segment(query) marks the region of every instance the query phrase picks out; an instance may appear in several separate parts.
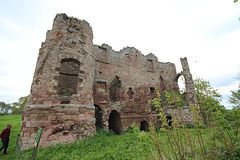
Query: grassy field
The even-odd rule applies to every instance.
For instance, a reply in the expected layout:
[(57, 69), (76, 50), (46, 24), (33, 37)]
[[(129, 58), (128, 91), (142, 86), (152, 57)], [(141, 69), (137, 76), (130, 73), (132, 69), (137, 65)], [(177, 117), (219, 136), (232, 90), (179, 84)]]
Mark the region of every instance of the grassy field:
[[(112, 159), (116, 160), (121, 159), (125, 160), (128, 159), (144, 160), (145, 159), (158, 159), (158, 154), (156, 148), (157, 144), (155, 142), (153, 132), (142, 132), (138, 131), (137, 133), (132, 130), (126, 131), (119, 135), (114, 134), (110, 131), (98, 130), (97, 134), (93, 137), (90, 137), (80, 142), (76, 142), (64, 144), (60, 144), (46, 148), (39, 148), (37, 152), (36, 159), (41, 160), (70, 160), (68, 159), (75, 160), (95, 160)], [(17, 159), (17, 153), (15, 152), (15, 148), (17, 137), (20, 132), (21, 115), (5, 115), (0, 117), (0, 129), (3, 130), (9, 123), (13, 125), (12, 126), (8, 151), (9, 154), (3, 155), (1, 151), (0, 155), (0, 160), (10, 160)], [(166, 132), (157, 133), (159, 139), (158, 142), (159, 147), (166, 151), (172, 150), (168, 143), (165, 136)], [(198, 145), (197, 140), (197, 136), (196, 129), (188, 129), (191, 134), (193, 142), (192, 143), (196, 146)], [(204, 129), (201, 129), (203, 140), (207, 142), (209, 138), (208, 130)], [(30, 159), (32, 155), (33, 149), (23, 150), (24, 155)], [(197, 157), (194, 159), (201, 159), (201, 151), (196, 148), (194, 152), (196, 152)], [(191, 157), (191, 152), (187, 146), (186, 151), (187, 157)], [(171, 154), (170, 157), (174, 158)]]
[[(3, 149), (0, 154), (0, 159), (3, 160), (11, 160), (16, 159), (15, 149), (17, 137), (18, 133), (19, 135), (21, 130), (20, 124), (21, 126), (22, 116), (23, 115), (0, 115), (0, 130), (2, 133), (2, 130), (6, 128), (7, 124), (12, 124), (12, 126), (10, 136), (10, 140), (9, 145), (7, 150), (8, 154), (7, 155), (3, 155)], [(2, 147), (2, 142), (0, 142), (0, 146)]]
[[(117, 135), (110, 131), (98, 130), (97, 134), (93, 137), (77, 142), (64, 144), (60, 144), (46, 148), (39, 148), (37, 152), (36, 159), (43, 160), (47, 159), (62, 160), (66, 160), (70, 159), (77, 160), (90, 160), (115, 159), (113, 160), (124, 159), (134, 159), (138, 160), (151, 159), (155, 151), (154, 149), (150, 147), (151, 145), (148, 145), (152, 142), (146, 142), (146, 139), (139, 138), (139, 136), (145, 137), (150, 136), (148, 132), (135, 133), (131, 130), (124, 132), (120, 135)], [(11, 160), (17, 158), (17, 154), (15, 151), (17, 136), (20, 132), (21, 115), (2, 115), (0, 118), (0, 129), (3, 130), (9, 123), (12, 124), (9, 147), (8, 148), (8, 154), (6, 155), (0, 154), (0, 160)], [(23, 150), (24, 155), (30, 159), (32, 155), (33, 149)], [(167, 142), (164, 139), (167, 137), (161, 135), (165, 133), (160, 133), (160, 135), (163, 140), (163, 144)], [(207, 137), (207, 133), (203, 130), (204, 137)], [(191, 135), (196, 136), (196, 135), (192, 129), (193, 134)], [(169, 147), (166, 143), (164, 147)], [(165, 149), (168, 150), (168, 148)]]
[[(60, 144), (43, 149), (40, 147), (37, 153), (36, 159), (55, 159), (53, 160), (62, 159), (64, 160), (69, 159), (84, 159), (82, 160), (99, 159), (143, 159), (148, 154), (144, 148), (147, 146), (142, 145), (137, 136), (137, 135), (131, 132), (124, 132), (120, 135), (116, 135), (109, 131), (100, 130), (94, 137), (90, 137), (88, 140), (84, 140), (80, 142), (77, 142), (65, 144)], [(17, 136), (20, 132), (21, 115), (2, 115), (0, 118), (0, 129), (2, 130), (6, 128), (7, 124), (12, 124), (10, 139), (8, 150), (8, 154), (6, 155), (0, 154), (0, 160), (8, 160), (16, 159), (17, 155), (15, 152), (15, 148), (16, 144)], [(30, 158), (32, 154), (32, 149), (27, 150), (23, 151), (24, 155)]]

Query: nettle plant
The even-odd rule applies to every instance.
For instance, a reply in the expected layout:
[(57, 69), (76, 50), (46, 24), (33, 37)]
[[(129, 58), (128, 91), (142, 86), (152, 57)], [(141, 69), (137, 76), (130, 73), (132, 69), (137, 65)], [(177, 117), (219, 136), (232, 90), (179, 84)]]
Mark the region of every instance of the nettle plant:
[[(157, 159), (237, 159), (240, 155), (239, 149), (240, 145), (239, 130), (239, 123), (236, 123), (237, 119), (232, 118), (232, 122), (230, 122), (223, 108), (219, 108), (211, 103), (212, 98), (208, 95), (204, 96), (198, 96), (198, 101), (204, 102), (202, 106), (195, 104), (187, 104), (184, 95), (171, 91), (167, 91), (161, 94), (157, 88), (155, 88), (156, 96), (153, 100), (153, 104), (152, 106), (153, 114), (158, 114), (158, 119), (162, 124), (158, 131), (154, 125), (156, 123), (152, 121), (150, 123), (150, 133), (141, 132), (136, 129), (133, 131), (138, 133), (140, 139), (147, 144), (146, 150), (147, 150), (152, 154), (146, 155), (146, 158)], [(187, 124), (184, 118), (183, 110), (186, 104), (188, 105), (191, 115), (193, 124), (191, 125)], [(172, 119), (167, 119), (165, 107), (172, 108)], [(209, 112), (203, 117), (200, 110), (206, 110)], [(203, 87), (200, 93), (207, 93), (207, 87)], [(132, 125), (133, 128), (137, 126)]]

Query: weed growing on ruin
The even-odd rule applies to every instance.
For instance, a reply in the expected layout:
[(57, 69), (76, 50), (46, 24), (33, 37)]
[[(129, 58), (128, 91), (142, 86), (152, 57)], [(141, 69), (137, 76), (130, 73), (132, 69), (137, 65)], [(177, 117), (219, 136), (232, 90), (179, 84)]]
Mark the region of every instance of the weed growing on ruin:
[[(236, 159), (239, 157), (240, 147), (239, 129), (239, 124), (237, 119), (239, 112), (231, 111), (235, 117), (235, 118), (232, 122), (226, 119), (226, 115), (222, 112), (222, 108), (219, 108), (212, 104), (212, 98), (208, 94), (199, 98), (206, 98), (197, 100), (205, 103), (200, 108), (208, 112), (205, 116), (205, 125), (203, 122), (203, 118), (198, 105), (194, 104), (189, 105), (194, 126), (190, 124), (191, 128), (190, 130), (183, 113), (186, 108), (181, 103), (179, 96), (175, 94), (168, 94), (168, 92), (164, 93), (164, 98), (160, 93), (156, 87), (156, 97), (153, 101), (153, 104), (155, 111), (158, 115), (159, 119), (162, 123), (162, 129), (161, 127), (157, 133), (154, 126), (154, 122), (150, 122), (150, 133), (146, 134), (137, 131), (137, 127), (133, 125), (135, 133), (138, 133), (140, 139), (148, 145), (147, 148), (151, 156), (146, 158), (155, 159)], [(170, 120), (166, 114), (166, 107), (172, 111)], [(204, 93), (208, 93), (207, 88), (202, 88)]]

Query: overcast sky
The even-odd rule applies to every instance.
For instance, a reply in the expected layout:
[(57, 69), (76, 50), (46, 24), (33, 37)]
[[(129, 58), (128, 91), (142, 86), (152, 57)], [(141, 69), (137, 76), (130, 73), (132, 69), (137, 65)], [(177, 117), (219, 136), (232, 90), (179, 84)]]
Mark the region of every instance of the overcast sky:
[(177, 72), (181, 71), (180, 57), (187, 57), (192, 75), (194, 79), (200, 77), (210, 81), (211, 85), (218, 90), (218, 92), (223, 95), (222, 105), (229, 106), (227, 102), (231, 90), (236, 90), (237, 86), (235, 77), (240, 70), (240, 49), (239, 45), (240, 39), (240, 3), (233, 3), (233, 0), (136, 0), (67, 0), (69, 1), (57, 0), (0, 0), (0, 101), (11, 103), (18, 100), (18, 98), (29, 94), (38, 54), (41, 43), (45, 41), (46, 32), (52, 28), (53, 19), (57, 13), (65, 13), (69, 16), (77, 17), (79, 19), (84, 19), (89, 22), (93, 29), (94, 39), (94, 44), (100, 45), (103, 43), (109, 44), (114, 50), (118, 51), (124, 47), (128, 46), (137, 48), (145, 55), (149, 53), (155, 54), (160, 62), (174, 62), (177, 68)]

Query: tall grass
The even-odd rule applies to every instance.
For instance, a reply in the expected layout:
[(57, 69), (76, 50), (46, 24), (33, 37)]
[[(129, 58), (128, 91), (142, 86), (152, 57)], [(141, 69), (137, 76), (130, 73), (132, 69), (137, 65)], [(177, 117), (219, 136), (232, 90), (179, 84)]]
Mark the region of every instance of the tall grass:
[[(156, 129), (150, 121), (150, 131), (148, 132), (140, 131), (136, 125), (132, 125), (132, 129), (121, 133), (121, 135), (117, 135), (110, 131), (106, 131), (98, 128), (96, 135), (83, 140), (79, 142), (67, 143), (59, 144), (45, 148), (40, 147), (37, 153), (36, 159), (43, 160), (47, 159), (52, 160), (63, 160), (67, 159), (72, 160), (80, 160), (127, 159), (137, 159), (135, 160), (144, 159), (163, 159), (161, 160), (170, 159), (213, 159), (237, 159), (240, 157), (239, 142), (239, 131), (236, 125), (232, 125), (218, 112), (213, 114), (212, 117), (215, 121), (210, 121), (208, 125), (204, 126), (199, 117), (199, 109), (194, 105), (190, 105), (195, 125), (188, 125), (180, 123), (181, 118), (181, 114), (176, 118), (172, 118), (172, 128), (168, 125), (169, 123), (163, 111), (159, 110), (159, 116), (163, 127)], [(8, 151), (9, 155), (0, 154), (0, 160), (8, 160), (16, 159), (15, 147), (17, 136), (20, 132), (21, 115), (5, 115), (0, 117), (0, 127), (2, 131), (10, 122), (12, 126)], [(31, 148), (22, 152), (30, 159), (33, 151)]]
[[(216, 107), (211, 105), (201, 107), (208, 113), (206, 119), (206, 126), (204, 123), (198, 105), (194, 104), (190, 104), (189, 108), (191, 111), (192, 119), (194, 123), (194, 127), (190, 130), (184, 119), (183, 108), (180, 102), (181, 100), (176, 93), (171, 95), (165, 94), (164, 100), (162, 100), (162, 96), (156, 88), (157, 95), (154, 100), (153, 105), (155, 109), (155, 113), (157, 113), (162, 124), (162, 128), (160, 128), (160, 132), (156, 132), (155, 126), (151, 125), (156, 123), (151, 122), (150, 134), (143, 134), (138, 131), (138, 127), (134, 126), (134, 130), (148, 146), (148, 152), (151, 153), (149, 159), (162, 159), (160, 160), (169, 159), (177, 159), (181, 160), (190, 159), (208, 159), (212, 160), (219, 159), (228, 159), (235, 160), (239, 159), (240, 155), (240, 147), (239, 124), (239, 112), (234, 112), (232, 113), (237, 114), (233, 122), (228, 121), (223, 113), (216, 109)], [(164, 106), (168, 105), (168, 109), (169, 108), (173, 109), (171, 123), (169, 121), (166, 117), (166, 114)], [(207, 102), (206, 104), (212, 104)]]

